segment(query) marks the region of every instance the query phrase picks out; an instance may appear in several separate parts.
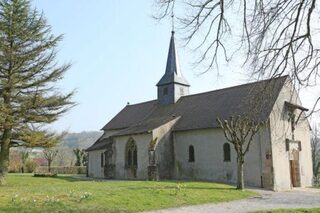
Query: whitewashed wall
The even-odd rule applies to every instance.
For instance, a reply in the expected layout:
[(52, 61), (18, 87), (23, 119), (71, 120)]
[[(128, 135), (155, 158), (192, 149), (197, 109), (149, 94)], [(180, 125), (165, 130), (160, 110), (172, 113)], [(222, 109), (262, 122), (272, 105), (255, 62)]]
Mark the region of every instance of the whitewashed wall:
[(122, 130), (106, 130), (108, 131), (104, 131), (104, 133), (101, 138), (101, 139), (110, 137), (111, 136), (120, 131)]
[[(237, 175), (236, 152), (231, 144), (231, 162), (224, 162), (223, 155), (223, 144), (227, 142), (221, 129), (208, 129), (206, 130), (196, 130), (176, 132), (174, 134), (175, 171), (175, 178), (180, 179), (189, 179), (206, 180), (222, 182), (230, 182), (235, 183), (237, 179)], [(266, 130), (264, 129), (261, 133), (256, 136), (246, 157), (245, 170), (245, 181), (247, 185), (257, 186), (261, 187), (261, 180), (263, 173), (264, 155), (260, 153), (265, 153), (266, 149), (270, 147), (270, 141)], [(189, 155), (188, 150), (190, 145), (194, 145), (195, 155), (195, 162), (188, 162)]]
[(89, 177), (100, 178), (104, 178), (104, 171), (102, 166), (101, 168), (101, 153), (105, 152), (106, 151), (104, 148), (103, 150), (99, 150), (91, 151), (89, 153), (89, 164), (88, 171)]
[(125, 155), (126, 145), (129, 139), (131, 138), (136, 142), (137, 148), (137, 158), (138, 162), (137, 175), (137, 179), (147, 179), (148, 175), (147, 176), (148, 158), (148, 147), (150, 142), (152, 138), (152, 134), (149, 134), (145, 133), (147, 134), (142, 134), (127, 136), (122, 136), (116, 137), (114, 138), (115, 146), (115, 163), (116, 161), (115, 169), (116, 175), (115, 173), (115, 178), (120, 179), (129, 179), (131, 178), (127, 171), (125, 167)]
[[(290, 169), (289, 160), (289, 153), (286, 149), (286, 144), (285, 142), (286, 138), (292, 139), (291, 126), (289, 119), (288, 112), (285, 106), (285, 101), (287, 101), (295, 104), (302, 105), (300, 100), (296, 92), (291, 88), (293, 88), (291, 84), (287, 83), (283, 88), (280, 93), (271, 113), (270, 118), (271, 133), (272, 145), (272, 152), (274, 175), (274, 190), (286, 190), (291, 189)], [(312, 162), (311, 157), (310, 134), (309, 122), (305, 118), (304, 113), (296, 127), (295, 134), (295, 140), (300, 140), (301, 142), (302, 150), (299, 154), (300, 162), (301, 185), (302, 187), (311, 186), (312, 182)], [(297, 110), (296, 118), (301, 111)]]

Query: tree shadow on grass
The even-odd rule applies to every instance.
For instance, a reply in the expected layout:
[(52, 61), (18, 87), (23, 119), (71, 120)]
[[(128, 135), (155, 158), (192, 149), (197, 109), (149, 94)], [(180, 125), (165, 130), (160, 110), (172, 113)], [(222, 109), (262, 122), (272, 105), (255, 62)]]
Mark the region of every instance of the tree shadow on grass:
[[(70, 182), (85, 182), (83, 181), (90, 182), (112, 182), (125, 183), (127, 182), (132, 183), (136, 182), (139, 183), (143, 182), (148, 183), (154, 183), (155, 185), (146, 186), (144, 185), (127, 186), (125, 185), (121, 186), (121, 185), (116, 187), (121, 188), (125, 188), (129, 190), (144, 190), (148, 189), (155, 190), (167, 189), (172, 190), (177, 189), (177, 187), (181, 187), (184, 189), (193, 190), (211, 190), (234, 191), (238, 191), (235, 186), (225, 184), (221, 183), (221, 186), (215, 186), (220, 184), (220, 183), (204, 181), (185, 181), (172, 180), (154, 181), (132, 180), (123, 180), (107, 179), (89, 178), (85, 176), (59, 176), (55, 177), (44, 177), (47, 178), (62, 180)], [(188, 186), (188, 184), (197, 184), (195, 183), (203, 184), (201, 183), (211, 184), (214, 186)], [(172, 184), (170, 185), (161, 185), (162, 183), (165, 184)], [(182, 184), (182, 186), (179, 186), (179, 184)], [(40, 178), (42, 177), (38, 177), (36, 178)]]
[[(177, 186), (149, 186), (151, 187), (143, 186), (135, 186), (131, 187), (119, 186), (119, 188), (125, 188), (129, 190), (142, 190), (146, 189), (157, 190), (162, 190), (173, 189), (171, 190), (177, 189)], [(213, 190), (230, 191), (239, 191), (235, 188), (221, 187), (201, 187), (189, 186), (185, 186), (187, 187), (182, 187), (182, 189), (191, 190)]]
[(62, 180), (70, 182), (78, 182), (89, 181), (93, 181), (89, 179), (88, 178), (87, 180), (85, 176), (81, 177), (83, 176), (61, 176), (59, 175), (55, 177), (34, 177), (33, 175), (33, 178), (42, 179), (51, 179)]

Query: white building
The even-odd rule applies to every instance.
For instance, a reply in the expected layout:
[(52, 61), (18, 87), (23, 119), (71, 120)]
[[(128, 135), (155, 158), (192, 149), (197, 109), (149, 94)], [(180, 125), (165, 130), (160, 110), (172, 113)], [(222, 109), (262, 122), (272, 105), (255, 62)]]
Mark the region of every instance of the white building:
[(257, 186), (277, 190), (285, 190), (294, 187), (312, 186), (312, 166), (310, 142), (310, 128), (304, 112), (308, 110), (303, 107), (297, 94), (287, 76), (193, 95), (189, 95), (189, 84), (183, 76), (180, 69), (174, 41), (174, 32), (172, 32), (166, 69), (165, 73), (157, 85), (158, 91), (158, 99), (138, 104), (128, 105), (103, 127), (104, 135), (87, 150), (89, 154), (88, 174), (92, 177), (122, 179), (178, 179), (205, 180), (232, 183), (236, 182), (237, 174), (236, 154), (232, 146), (226, 140), (215, 118), (226, 119), (231, 116), (253, 114), (258, 121), (266, 121), (266, 125), (255, 136), (245, 160), (245, 181), (247, 185)]

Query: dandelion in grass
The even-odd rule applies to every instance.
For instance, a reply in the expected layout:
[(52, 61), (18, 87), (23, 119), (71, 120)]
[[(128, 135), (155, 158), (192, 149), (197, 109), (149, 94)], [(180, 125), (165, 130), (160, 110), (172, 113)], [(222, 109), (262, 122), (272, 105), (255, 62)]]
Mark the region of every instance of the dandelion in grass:
[(16, 194), (12, 197), (11, 201), (14, 202), (18, 199), (18, 194)]

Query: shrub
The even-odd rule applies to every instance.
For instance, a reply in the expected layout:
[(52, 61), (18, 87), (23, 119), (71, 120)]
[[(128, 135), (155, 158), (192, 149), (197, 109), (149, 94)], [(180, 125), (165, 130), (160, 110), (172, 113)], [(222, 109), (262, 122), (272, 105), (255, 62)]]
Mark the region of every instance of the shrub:
[[(84, 166), (73, 166), (65, 167), (57, 166), (53, 166), (51, 167), (51, 171), (52, 173), (63, 174), (86, 174), (87, 168)], [(44, 173), (48, 172), (48, 167), (44, 166), (41, 166), (36, 169), (37, 173)]]
[(28, 160), (25, 165), (25, 172), (26, 172), (30, 173), (35, 172), (35, 171), (38, 166), (38, 164), (33, 160)]
[(21, 159), (18, 153), (16, 152), (11, 152), (10, 155), (9, 168), (9, 172), (12, 173), (17, 173), (21, 172), (22, 164)]
[(35, 172), (34, 177), (57, 177), (57, 174), (55, 173), (36, 173)]

